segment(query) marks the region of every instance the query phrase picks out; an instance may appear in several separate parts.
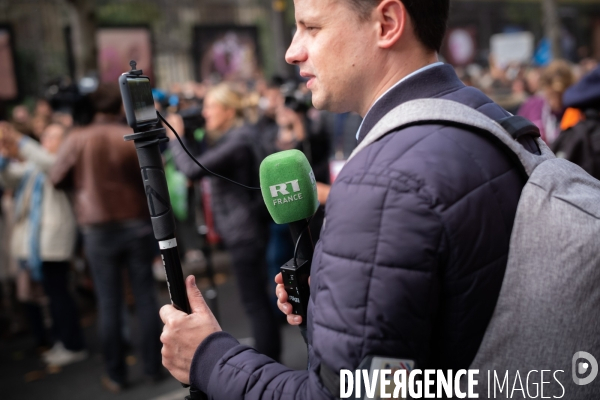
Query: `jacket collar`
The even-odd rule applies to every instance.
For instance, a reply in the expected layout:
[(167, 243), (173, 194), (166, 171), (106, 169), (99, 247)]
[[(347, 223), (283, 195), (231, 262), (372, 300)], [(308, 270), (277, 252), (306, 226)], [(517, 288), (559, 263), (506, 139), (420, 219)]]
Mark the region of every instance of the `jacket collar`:
[(412, 100), (426, 98), (436, 98), (464, 87), (464, 85), (457, 76), (452, 66), (445, 64), (424, 71), (410, 78), (394, 87), (376, 102), (366, 115), (359, 132), (358, 137), (358, 144), (362, 141), (379, 120), (381, 120), (386, 114), (399, 105)]

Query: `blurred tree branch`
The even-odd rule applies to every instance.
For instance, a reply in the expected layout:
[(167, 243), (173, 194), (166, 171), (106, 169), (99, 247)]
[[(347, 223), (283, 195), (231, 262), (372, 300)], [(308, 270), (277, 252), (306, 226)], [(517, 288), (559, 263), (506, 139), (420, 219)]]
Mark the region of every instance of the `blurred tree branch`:
[(71, 38), (75, 63), (75, 79), (78, 80), (87, 75), (97, 70), (97, 60), (96, 41), (95, 36), (97, 25), (94, 0), (65, 0), (69, 6), (69, 15), (71, 27)]
[(291, 28), (286, 24), (285, 17), (285, 12), (287, 7), (291, 6), (290, 1), (286, 0), (263, 0), (263, 4), (269, 8), (270, 16), (270, 22), (272, 30), (275, 47), (274, 49), (275, 63), (275, 73), (284, 78), (291, 78), (294, 70), (285, 62), (285, 55), (288, 47), (291, 41)]
[(560, 38), (560, 33), (561, 29), (556, 0), (543, 0), (542, 7), (543, 7), (544, 23), (544, 35), (547, 37), (551, 44), (553, 59), (558, 59), (562, 57)]

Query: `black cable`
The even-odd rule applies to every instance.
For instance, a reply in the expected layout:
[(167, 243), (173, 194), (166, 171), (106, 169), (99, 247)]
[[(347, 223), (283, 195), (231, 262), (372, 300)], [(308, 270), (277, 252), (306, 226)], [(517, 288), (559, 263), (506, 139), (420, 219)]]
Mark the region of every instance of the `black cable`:
[(157, 111), (158, 116), (175, 135), (184, 150), (187, 154), (198, 166), (204, 170), (209, 174), (227, 181), (247, 189), (260, 191), (262, 189), (259, 187), (255, 187), (247, 186), (215, 173), (211, 171), (204, 166), (199, 162), (197, 160), (191, 153), (187, 148), (183, 142), (180, 137), (174, 129), (165, 119), (161, 114)]
[(310, 224), (311, 223), (314, 216), (314, 214), (312, 215), (308, 221), (306, 226), (305, 227), (301, 232), (295, 245), (293, 260), (294, 266), (297, 267), (297, 254), (299, 246), (299, 244), (305, 231), (309, 228)]

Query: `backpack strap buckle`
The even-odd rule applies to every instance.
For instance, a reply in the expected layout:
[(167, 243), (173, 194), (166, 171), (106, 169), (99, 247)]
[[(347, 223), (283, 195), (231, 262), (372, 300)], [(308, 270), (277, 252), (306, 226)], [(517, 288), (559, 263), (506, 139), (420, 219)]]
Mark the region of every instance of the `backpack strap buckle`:
[(541, 137), (540, 131), (537, 126), (527, 119), (521, 116), (510, 116), (496, 121), (516, 140), (519, 140), (523, 136), (527, 135), (533, 137), (534, 139)]

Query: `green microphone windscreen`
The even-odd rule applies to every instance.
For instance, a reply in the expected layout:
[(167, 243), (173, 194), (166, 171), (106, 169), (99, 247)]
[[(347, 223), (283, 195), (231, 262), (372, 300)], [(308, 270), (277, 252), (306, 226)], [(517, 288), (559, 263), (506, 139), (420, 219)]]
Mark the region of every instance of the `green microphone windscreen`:
[(316, 181), (311, 166), (303, 153), (297, 150), (288, 150), (273, 154), (265, 158), (260, 166), (260, 184), (263, 197), (269, 212), (276, 224), (285, 224), (309, 218), (315, 213), (319, 205), (316, 186)]

